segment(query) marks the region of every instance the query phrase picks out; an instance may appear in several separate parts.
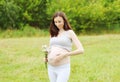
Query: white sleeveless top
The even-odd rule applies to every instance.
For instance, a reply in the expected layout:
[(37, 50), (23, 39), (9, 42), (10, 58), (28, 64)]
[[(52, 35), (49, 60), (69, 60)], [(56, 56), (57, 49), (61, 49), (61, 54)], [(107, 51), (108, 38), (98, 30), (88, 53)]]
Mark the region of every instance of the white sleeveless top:
[(72, 47), (72, 40), (69, 38), (68, 31), (64, 31), (66, 32), (63, 32), (63, 34), (59, 36), (50, 38), (50, 47), (55, 46), (60, 47), (69, 51), (71, 51)]

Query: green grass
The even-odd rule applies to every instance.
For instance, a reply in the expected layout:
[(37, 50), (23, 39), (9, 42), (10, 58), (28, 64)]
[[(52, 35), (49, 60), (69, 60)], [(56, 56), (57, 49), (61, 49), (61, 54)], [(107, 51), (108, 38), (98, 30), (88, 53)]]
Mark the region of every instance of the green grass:
[[(80, 55), (74, 56), (71, 57), (71, 73), (70, 77), (69, 82), (120, 82), (120, 44), (120, 35), (118, 34), (111, 35), (109, 34), (110, 35), (84, 36), (79, 36), (79, 38), (83, 44), (85, 51), (84, 55)], [(49, 82), (47, 74), (47, 70), (45, 67), (43, 60), (44, 55), (41, 49), (41, 46), (44, 44), (48, 44), (49, 38), (49, 37), (45, 36), (47, 37), (40, 37), (32, 38), (34, 37), (28, 38), (8, 38), (0, 39), (0, 82)]]
[(34, 27), (26, 26), (22, 29), (18, 29), (20, 30), (11, 29), (3, 30), (0, 29), (0, 38), (12, 38), (25, 37), (35, 37), (44, 36), (48, 36), (49, 33), (48, 32), (49, 29), (39, 29)]
[[(36, 28), (38, 27), (32, 27), (28, 25), (27, 25), (23, 27), (20, 28), (22, 29), (5, 29), (7, 30), (0, 29), (0, 38), (16, 38), (20, 37), (18, 38), (23, 37), (39, 37), (43, 36), (41, 37), (49, 36), (49, 26), (48, 28), (40, 29)], [(81, 33), (80, 30), (75, 32), (79, 35), (99, 35), (103, 34), (101, 35), (106, 34), (120, 34), (120, 27), (119, 29), (120, 25), (120, 24), (112, 24), (114, 25), (110, 25), (112, 26), (108, 28), (104, 26), (99, 26), (98, 28), (98, 26), (94, 28), (86, 30), (87, 31), (83, 30)]]

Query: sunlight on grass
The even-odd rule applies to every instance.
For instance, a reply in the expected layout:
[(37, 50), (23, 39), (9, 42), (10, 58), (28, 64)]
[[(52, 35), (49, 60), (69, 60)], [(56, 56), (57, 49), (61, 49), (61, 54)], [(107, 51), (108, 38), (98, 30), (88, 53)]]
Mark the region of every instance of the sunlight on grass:
[[(119, 82), (120, 80), (119, 78), (120, 74), (120, 59), (120, 45), (119, 47), (120, 41), (120, 35), (100, 35), (96, 36), (80, 36), (79, 38), (83, 44), (85, 51), (84, 55), (80, 55), (74, 56), (71, 57), (71, 73), (69, 82)], [(49, 44), (48, 41), (49, 41), (49, 37), (40, 37), (38, 38), (12, 38), (0, 39), (0, 82), (49, 82), (47, 74), (47, 70), (45, 67), (43, 60), (44, 54), (41, 49), (41, 46), (44, 44)], [(76, 48), (74, 47), (73, 47), (74, 49)]]

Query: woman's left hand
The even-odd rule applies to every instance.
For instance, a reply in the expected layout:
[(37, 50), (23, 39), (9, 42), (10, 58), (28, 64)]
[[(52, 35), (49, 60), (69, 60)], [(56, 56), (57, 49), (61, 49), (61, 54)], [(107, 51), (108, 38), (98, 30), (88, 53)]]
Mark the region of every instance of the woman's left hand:
[(56, 56), (55, 58), (55, 62), (58, 62), (64, 58), (67, 57), (68, 52), (66, 53), (61, 53), (57, 55)]

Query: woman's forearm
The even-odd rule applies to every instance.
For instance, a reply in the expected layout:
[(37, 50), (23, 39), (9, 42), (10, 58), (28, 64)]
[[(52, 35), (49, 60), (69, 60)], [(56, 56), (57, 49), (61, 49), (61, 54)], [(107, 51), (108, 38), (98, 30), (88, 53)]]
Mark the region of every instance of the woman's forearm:
[(84, 53), (84, 49), (78, 49), (67, 53), (67, 56), (71, 56), (75, 55), (82, 54)]

